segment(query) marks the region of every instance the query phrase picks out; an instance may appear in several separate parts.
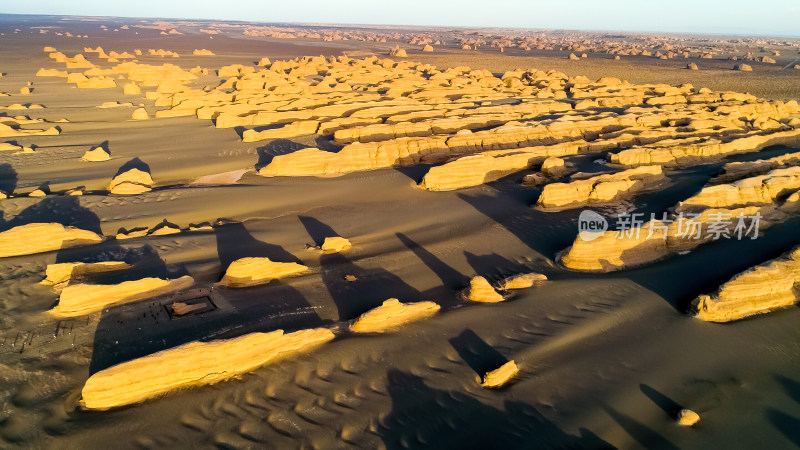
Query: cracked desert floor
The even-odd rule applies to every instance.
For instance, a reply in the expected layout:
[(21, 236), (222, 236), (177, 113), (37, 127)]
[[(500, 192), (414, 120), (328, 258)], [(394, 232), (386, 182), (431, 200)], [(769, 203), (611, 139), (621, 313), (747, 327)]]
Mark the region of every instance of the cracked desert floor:
[[(271, 26), (237, 23), (0, 15), (0, 448), (787, 448), (800, 444), (800, 345), (800, 40), (787, 39), (384, 27)], [(608, 222), (598, 233), (578, 233), (587, 209)]]

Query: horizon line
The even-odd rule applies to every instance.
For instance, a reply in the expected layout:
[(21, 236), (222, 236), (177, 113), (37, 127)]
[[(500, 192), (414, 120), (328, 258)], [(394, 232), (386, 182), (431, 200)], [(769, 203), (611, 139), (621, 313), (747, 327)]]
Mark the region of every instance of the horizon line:
[(430, 24), (424, 25), (385, 23), (356, 23), (275, 21), (271, 22), (265, 21), (255, 21), (239, 19), (216, 19), (196, 17), (166, 17), (125, 15), (119, 16), (100, 15), (96, 16), (90, 15), (14, 13), (0, 12), (0, 16), (58, 17), (63, 18), (129, 19), (159, 20), (170, 21), (200, 21), (229, 23), (235, 22), (250, 24), (287, 25), (318, 27), (397, 27), (420, 28), (445, 28), (491, 30), (520, 30), (550, 32), (579, 32), (602, 33), (621, 33), (651, 35), (690, 35), (750, 38), (748, 37), (795, 39), (800, 40), (800, 34), (794, 35), (766, 34), (756, 33), (714, 32), (686, 31), (655, 31), (612, 29), (551, 28), (541, 27), (525, 27), (462, 25), (438, 25)]

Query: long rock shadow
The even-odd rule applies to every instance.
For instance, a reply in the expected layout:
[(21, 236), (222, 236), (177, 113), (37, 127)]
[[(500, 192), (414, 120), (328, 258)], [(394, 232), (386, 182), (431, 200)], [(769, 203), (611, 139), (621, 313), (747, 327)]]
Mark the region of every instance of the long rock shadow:
[(456, 337), (449, 339), (450, 343), (460, 356), (480, 378), (488, 372), (498, 368), (509, 361), (508, 359), (478, 336), (475, 332), (470, 329), (465, 329)]
[(278, 245), (270, 244), (257, 239), (249, 232), (244, 223), (238, 222), (233, 222), (215, 226), (214, 231), (216, 238), (218, 255), (223, 273), (233, 261), (246, 257), (265, 257), (274, 262), (290, 262), (301, 263), (301, 260)]
[(491, 282), (499, 281), (509, 276), (527, 272), (531, 270), (526, 265), (511, 261), (495, 253), (484, 255), (477, 255), (465, 251), (464, 254), (470, 266), (475, 270), (476, 274), (482, 276)]
[(137, 157), (135, 157), (122, 165), (118, 170), (114, 176), (114, 178), (118, 176), (123, 173), (133, 169), (137, 169), (147, 173), (151, 173), (151, 169), (149, 165)]
[(267, 144), (257, 148), (258, 160), (255, 167), (258, 170), (271, 163), (274, 157), (291, 153), (308, 147), (308, 146), (286, 139), (275, 139)]
[(589, 431), (581, 428), (579, 436), (567, 434), (533, 407), (525, 403), (506, 401), (503, 410), (487, 405), (468, 395), (458, 392), (435, 389), (426, 385), (422, 378), (391, 368), (387, 374), (387, 389), (392, 402), (392, 412), (380, 423), (378, 431), (387, 449), (429, 448), (458, 449), (544, 448), (614, 448)]
[(645, 425), (640, 423), (631, 417), (622, 413), (607, 405), (601, 405), (601, 408), (613, 419), (635, 440), (643, 447), (649, 449), (663, 449), (678, 450), (678, 447), (658, 433)]
[(442, 282), (444, 287), (451, 290), (458, 290), (463, 288), (469, 284), (469, 277), (464, 275), (446, 264), (440, 259), (403, 233), (396, 233), (397, 238), (422, 261), (427, 267), (431, 269)]
[(65, 226), (75, 227), (101, 234), (100, 219), (95, 213), (81, 205), (77, 196), (55, 196), (53, 197), (44, 197), (36, 203), (26, 208), (10, 220), (0, 224), (0, 232), (14, 227), (31, 223), (59, 223)]
[[(228, 288), (215, 285), (201, 284), (185, 290), (152, 298), (147, 300), (114, 306), (104, 309), (95, 333), (93, 357), (90, 366), (90, 374), (126, 361), (191, 342), (232, 338), (254, 332), (268, 332), (280, 329), (288, 332), (322, 326), (326, 324), (307, 300), (298, 290), (277, 280), (267, 284), (243, 288)], [(300, 260), (278, 246), (267, 244), (254, 238), (240, 222), (215, 227), (218, 253), (223, 270), (234, 260), (244, 257), (269, 257), (272, 261), (287, 262)], [(177, 315), (172, 306), (177, 302), (200, 306), (195, 312), (184, 315)]]
[(660, 408), (664, 411), (670, 419), (674, 419), (683, 407), (678, 403), (646, 384), (640, 384), (640, 390)]
[(800, 216), (782, 223), (771, 226), (757, 239), (724, 239), (704, 244), (691, 251), (688, 255), (676, 255), (648, 266), (619, 273), (621, 275), (654, 292), (663, 298), (679, 312), (686, 312), (690, 302), (700, 294), (712, 292), (735, 275), (749, 268), (779, 256), (800, 243), (800, 238), (797, 234), (797, 228), (800, 224)]
[(13, 193), (16, 188), (18, 181), (18, 175), (12, 165), (7, 163), (2, 163), (4, 164), (0, 164), (0, 192), (7, 194)]
[[(332, 253), (320, 255), (321, 276), (337, 308), (340, 320), (349, 320), (357, 317), (367, 311), (381, 305), (386, 299), (396, 298), (403, 302), (423, 300), (423, 296), (420, 292), (404, 282), (397, 276), (388, 271), (379, 268), (373, 269), (362, 268), (355, 264), (342, 253)], [(297, 216), (317, 246), (326, 238), (339, 235), (328, 225), (314, 218), (305, 216)], [(348, 281), (344, 278), (349, 275), (356, 276), (355, 281)]]
[[(768, 419), (772, 425), (797, 447), (800, 447), (800, 418), (791, 415), (785, 412), (772, 408), (768, 408), (766, 413)], [(800, 406), (800, 382), (779, 375), (775, 377), (778, 382), (783, 388), (788, 396)]]

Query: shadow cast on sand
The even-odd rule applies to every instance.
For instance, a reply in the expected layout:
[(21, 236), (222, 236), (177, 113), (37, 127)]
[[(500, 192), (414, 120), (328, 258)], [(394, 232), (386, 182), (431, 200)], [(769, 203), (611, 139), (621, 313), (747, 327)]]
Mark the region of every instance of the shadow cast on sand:
[(11, 164), (5, 163), (0, 164), (0, 192), (7, 194), (13, 193), (17, 186), (18, 180), (18, 175), (16, 171)]
[(267, 144), (257, 148), (258, 160), (255, 167), (257, 171), (271, 163), (274, 157), (291, 153), (308, 147), (309, 146), (286, 139), (275, 139)]
[[(109, 307), (103, 311), (94, 336), (94, 349), (90, 366), (90, 373), (133, 359), (191, 342), (231, 338), (254, 332), (268, 332), (280, 329), (289, 332), (322, 326), (326, 324), (307, 300), (298, 290), (277, 280), (267, 284), (243, 288), (230, 288), (204, 283), (182, 291), (127, 304)], [(266, 243), (254, 238), (242, 223), (228, 223), (214, 228), (221, 267), (220, 276), (231, 262), (242, 257), (266, 257), (279, 262), (300, 262), (296, 257), (279, 246)], [(201, 303), (206, 306), (200, 313), (178, 316), (172, 314), (171, 305), (176, 302)], [(150, 271), (155, 273), (157, 266), (171, 279), (186, 273), (166, 264), (152, 250)]]
[(302, 263), (301, 260), (280, 246), (261, 241), (252, 236), (243, 222), (231, 222), (213, 226), (217, 244), (217, 251), (221, 266), (221, 276), (233, 261), (246, 257), (257, 257), (268, 258), (274, 262), (287, 262)]
[(508, 359), (478, 336), (475, 332), (470, 329), (465, 329), (456, 337), (450, 339), (449, 342), (461, 357), (479, 377), (482, 377), (488, 372), (498, 368), (509, 361)]
[(120, 167), (114, 176), (114, 179), (121, 174), (133, 169), (136, 169), (149, 174), (151, 173), (151, 169), (149, 165), (137, 157), (135, 157), (124, 164)]
[(422, 378), (396, 369), (390, 369), (387, 374), (388, 393), (392, 402), (392, 410), (385, 420), (381, 421), (378, 431), (387, 449), (429, 448), (454, 449), (565, 448), (581, 448), (604, 449), (613, 447), (588, 430), (580, 429), (580, 436), (567, 434), (533, 407), (525, 403), (506, 401), (503, 410), (487, 405), (468, 395), (458, 392), (435, 389), (426, 385)]
[(679, 450), (677, 446), (655, 431), (631, 417), (616, 410), (610, 406), (606, 405), (599, 406), (613, 419), (640, 445), (644, 448), (651, 449)]
[[(783, 411), (778, 410), (774, 408), (768, 408), (766, 414), (769, 421), (780, 433), (796, 447), (800, 447), (800, 417), (791, 415)], [(777, 375), (775, 378), (782, 387), (787, 395), (796, 403), (800, 406), (800, 382), (783, 376)]]
[[(363, 268), (355, 264), (343, 253), (329, 253), (320, 255), (321, 276), (336, 306), (339, 316), (339, 320), (350, 320), (380, 305), (389, 298), (396, 298), (403, 302), (418, 301), (425, 299), (421, 293), (390, 272), (380, 268)], [(320, 245), (326, 237), (339, 236), (330, 226), (314, 218), (306, 216), (297, 216), (316, 245)], [(356, 276), (355, 281), (348, 281), (344, 278), (349, 275)]]
[(660, 408), (661, 408), (670, 419), (674, 419), (683, 407), (678, 403), (646, 384), (640, 384), (640, 389), (642, 393), (655, 403)]
[(78, 197), (72, 196), (55, 196), (51, 197), (45, 197), (25, 209), (8, 221), (3, 221), (0, 215), (0, 232), (14, 227), (31, 223), (59, 223), (65, 226), (75, 227), (101, 234), (100, 219), (95, 213), (81, 205)]

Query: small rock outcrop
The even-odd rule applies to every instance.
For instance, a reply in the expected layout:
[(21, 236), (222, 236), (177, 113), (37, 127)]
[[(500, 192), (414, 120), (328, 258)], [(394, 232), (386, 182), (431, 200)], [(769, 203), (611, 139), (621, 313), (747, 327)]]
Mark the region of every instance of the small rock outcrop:
[(46, 269), (46, 277), (41, 283), (47, 285), (57, 285), (70, 282), (72, 277), (92, 273), (96, 273), (121, 270), (132, 267), (128, 264), (121, 261), (106, 261), (104, 262), (89, 263), (79, 262), (49, 264)]
[(113, 178), (109, 185), (108, 189), (111, 194), (122, 195), (135, 195), (150, 191), (154, 182), (149, 173), (136, 168), (133, 168), (120, 174)]
[(103, 240), (102, 236), (90, 231), (72, 227), (67, 227), (58, 223), (32, 223), (15, 227), (0, 233), (0, 257), (5, 257), (32, 254), (82, 245), (98, 243)]
[(681, 426), (692, 426), (696, 424), (700, 420), (700, 416), (695, 412), (691, 410), (687, 409), (681, 409), (678, 413), (676, 419), (677, 424)]
[(345, 251), (351, 248), (352, 246), (349, 240), (342, 237), (336, 236), (334, 237), (326, 237), (321, 247), (321, 251), (328, 253), (336, 253)]
[(471, 279), (469, 288), (464, 293), (467, 300), (475, 302), (495, 303), (504, 301), (505, 299), (501, 294), (497, 292), (485, 278), (481, 276), (477, 276)]
[(145, 120), (149, 119), (149, 116), (147, 112), (144, 108), (137, 108), (132, 114), (131, 119), (136, 120)]
[(545, 275), (538, 273), (528, 273), (526, 274), (521, 274), (512, 276), (504, 279), (499, 282), (497, 288), (502, 291), (529, 288), (548, 279)]
[(611, 174), (606, 174), (567, 183), (552, 183), (545, 186), (536, 204), (544, 208), (556, 208), (575, 207), (589, 203), (597, 203), (612, 202), (661, 185), (666, 178), (661, 167), (656, 165), (654, 166), (643, 166)]
[(389, 55), (395, 57), (399, 57), (404, 58), (408, 56), (406, 50), (399, 48), (399, 46), (396, 46), (396, 47), (390, 50)]
[(396, 298), (385, 300), (382, 305), (363, 314), (350, 326), (350, 330), (357, 333), (383, 333), (397, 330), (404, 324), (427, 318), (437, 313), (441, 307), (437, 304), (429, 301), (410, 303), (402, 303)]
[(499, 388), (505, 385), (518, 374), (519, 369), (514, 360), (510, 360), (498, 368), (487, 373), (483, 377), (481, 384), (483, 387), (492, 388)]
[(243, 287), (264, 284), (276, 279), (297, 275), (308, 271), (308, 267), (295, 263), (288, 263), (274, 262), (265, 257), (247, 257), (233, 261), (227, 269), (225, 274), (220, 282), (221, 285), (232, 287)]
[(88, 150), (84, 154), (81, 159), (88, 162), (98, 162), (110, 160), (111, 158), (110, 154), (102, 147), (96, 147), (96, 148)]

